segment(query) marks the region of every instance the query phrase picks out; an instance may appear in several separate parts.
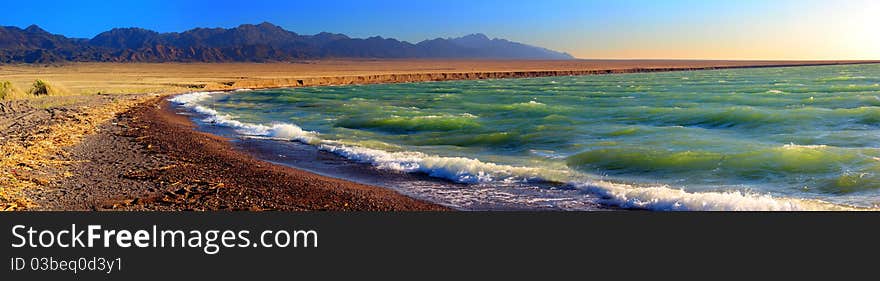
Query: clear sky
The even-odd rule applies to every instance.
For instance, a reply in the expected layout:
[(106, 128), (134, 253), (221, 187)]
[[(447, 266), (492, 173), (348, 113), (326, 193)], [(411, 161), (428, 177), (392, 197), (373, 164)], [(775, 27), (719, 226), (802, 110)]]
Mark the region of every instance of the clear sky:
[(255, 0), (239, 1), (217, 0), (194, 1), (178, 0), (130, 1), (46, 1), (4, 1), (4, 11), (0, 25), (26, 26), (36, 24), (51, 32), (73, 37), (89, 38), (112, 27), (141, 27), (162, 32), (181, 31), (196, 27), (232, 27), (244, 23), (271, 22), (301, 34), (312, 34), (324, 31), (346, 34), (355, 37), (383, 36), (414, 42), (430, 38), (459, 36), (476, 32), (568, 52), (580, 58), (744, 59), (880, 59), (880, 0), (610, 0), (602, 1), (580, 0), (427, 0), (273, 1)]

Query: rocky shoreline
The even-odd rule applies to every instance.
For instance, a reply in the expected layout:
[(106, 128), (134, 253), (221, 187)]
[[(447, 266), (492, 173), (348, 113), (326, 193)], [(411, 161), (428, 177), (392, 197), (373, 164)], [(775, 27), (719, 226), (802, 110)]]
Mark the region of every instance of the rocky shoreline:
[(86, 138), (78, 145), (67, 148), (64, 160), (72, 163), (65, 172), (70, 173), (61, 180), (49, 182), (45, 189), (25, 191), (35, 204), (34, 210), (244, 210), (254, 211), (275, 210), (293, 211), (316, 210), (350, 210), (389, 211), (448, 210), (441, 206), (409, 198), (389, 190), (321, 176), (290, 168), (260, 161), (242, 152), (237, 151), (227, 139), (196, 131), (187, 116), (181, 115), (168, 104), (164, 97), (157, 97), (135, 106), (100, 127), (99, 132)]

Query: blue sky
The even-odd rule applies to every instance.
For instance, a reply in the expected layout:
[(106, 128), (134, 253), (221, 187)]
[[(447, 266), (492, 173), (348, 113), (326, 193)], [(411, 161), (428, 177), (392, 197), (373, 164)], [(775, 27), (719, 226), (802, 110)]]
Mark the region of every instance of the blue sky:
[(271, 22), (301, 34), (312, 34), (324, 31), (342, 33), (355, 37), (384, 36), (414, 42), (429, 38), (459, 36), (477, 32), (569, 52), (581, 58), (700, 58), (735, 59), (880, 59), (880, 36), (875, 30), (880, 24), (880, 1), (864, 0), (668, 0), (634, 0), (600, 1), (583, 0), (503, 1), (494, 0), (344, 1), (230, 1), (224, 0), (202, 1), (84, 1), (40, 1), (38, 5), (28, 1), (8, 1), (0, 25), (26, 26), (36, 24), (51, 32), (73, 37), (89, 38), (113, 27), (141, 27), (162, 32), (181, 31), (196, 27), (232, 27), (244, 23)]

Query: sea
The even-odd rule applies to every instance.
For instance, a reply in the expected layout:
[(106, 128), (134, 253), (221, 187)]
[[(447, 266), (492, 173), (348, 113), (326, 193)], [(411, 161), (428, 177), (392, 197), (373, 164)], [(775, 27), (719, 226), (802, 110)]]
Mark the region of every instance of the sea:
[(391, 189), (407, 195), (463, 210), (575, 210), (738, 211), (867, 210), (880, 207), (880, 64), (761, 68), (507, 79), (310, 87), (189, 93), (170, 98), (172, 103), (184, 109), (204, 131), (230, 136), (237, 147), (267, 161)]

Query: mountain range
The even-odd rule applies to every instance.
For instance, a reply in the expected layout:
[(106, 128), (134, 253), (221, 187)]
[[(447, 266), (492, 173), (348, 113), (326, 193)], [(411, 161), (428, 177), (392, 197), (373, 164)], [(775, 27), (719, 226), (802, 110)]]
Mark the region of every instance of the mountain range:
[(440, 38), (423, 41), (415, 44), (390, 38), (374, 37), (364, 38), (352, 38), (345, 35), (325, 32), (313, 35), (301, 35), (265, 21), (258, 25), (244, 24), (234, 28), (197, 28), (181, 32), (160, 33), (142, 28), (117, 28), (101, 33), (90, 39), (72, 38), (50, 33), (35, 25), (23, 29), (12, 26), (0, 27), (0, 63), (49, 63), (70, 61), (121, 62), (261, 62), (327, 58), (419, 58), (502, 59), (574, 59), (570, 54), (501, 39), (491, 39), (482, 34), (473, 34), (457, 38)]

